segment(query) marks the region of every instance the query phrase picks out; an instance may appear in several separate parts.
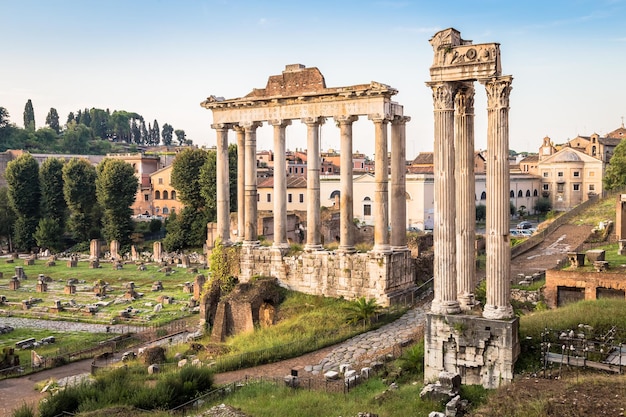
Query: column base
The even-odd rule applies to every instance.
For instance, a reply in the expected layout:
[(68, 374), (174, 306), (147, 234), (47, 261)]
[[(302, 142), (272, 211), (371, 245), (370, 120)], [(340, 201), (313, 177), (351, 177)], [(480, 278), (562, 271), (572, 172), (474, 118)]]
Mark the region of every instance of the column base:
[(401, 246), (393, 246), (392, 244), (391, 248), (392, 252), (406, 252), (411, 250), (405, 245)]
[(459, 302), (461, 310), (465, 312), (469, 311), (473, 311), (475, 308), (479, 306), (479, 304), (475, 299), (474, 294), (470, 293), (467, 293), (463, 294), (458, 294), (457, 298)]
[(305, 251), (308, 252), (312, 252), (323, 251), (324, 249), (323, 245), (319, 244), (306, 244), (304, 248)]
[(372, 250), (373, 253), (376, 253), (387, 254), (392, 252), (392, 249), (390, 245), (388, 244), (378, 244), (377, 246), (376, 244)]
[(461, 309), (458, 301), (455, 300), (451, 301), (433, 300), (431, 304), (431, 313), (441, 315), (453, 314), (457, 314), (461, 312)]
[(506, 306), (498, 306), (486, 304), (484, 308), (483, 313), (483, 317), (487, 319), (500, 320), (508, 320), (514, 318), (515, 316), (512, 306), (510, 304)]
[(356, 251), (355, 247), (353, 246), (339, 246), (339, 247), (336, 251), (336, 252), (341, 253), (355, 253)]

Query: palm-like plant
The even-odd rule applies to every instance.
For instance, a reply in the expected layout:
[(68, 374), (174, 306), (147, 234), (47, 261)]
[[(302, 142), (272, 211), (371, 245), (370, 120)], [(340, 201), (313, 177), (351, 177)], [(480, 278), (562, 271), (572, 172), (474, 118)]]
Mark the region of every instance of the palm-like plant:
[(346, 307), (348, 314), (346, 319), (349, 324), (356, 324), (363, 322), (364, 329), (370, 322), (371, 318), (379, 312), (380, 308), (375, 299), (372, 298), (368, 300), (364, 297), (359, 298), (359, 299), (352, 301), (350, 305)]

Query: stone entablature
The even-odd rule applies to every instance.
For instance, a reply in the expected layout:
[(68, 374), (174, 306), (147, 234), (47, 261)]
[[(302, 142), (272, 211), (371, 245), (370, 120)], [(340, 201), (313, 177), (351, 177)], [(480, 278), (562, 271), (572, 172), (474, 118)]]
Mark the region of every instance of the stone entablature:
[(310, 294), (355, 299), (360, 297), (373, 298), (381, 305), (388, 305), (415, 289), (412, 258), (409, 251), (397, 252), (387, 254), (369, 253), (337, 253), (324, 251), (306, 252), (290, 257), (283, 257), (278, 250), (265, 247), (253, 248), (244, 246), (241, 250), (241, 271), (240, 278), (243, 282), (253, 276), (269, 276), (278, 278), (281, 285), (290, 289)]
[(551, 308), (558, 308), (559, 300), (559, 288), (575, 289), (579, 289), (585, 300), (594, 300), (598, 298), (598, 289), (607, 290), (613, 290), (617, 293), (620, 291), (626, 293), (626, 279), (623, 272), (619, 270), (600, 272), (567, 271), (565, 270), (546, 270), (546, 283), (543, 292), (546, 304)]

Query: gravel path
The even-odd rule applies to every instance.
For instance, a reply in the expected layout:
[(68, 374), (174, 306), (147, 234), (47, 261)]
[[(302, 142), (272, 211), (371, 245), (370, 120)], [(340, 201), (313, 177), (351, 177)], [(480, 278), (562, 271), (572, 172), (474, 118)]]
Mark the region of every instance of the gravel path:
[(16, 328), (23, 328), (46, 329), (58, 331), (78, 332), (103, 333), (109, 332), (111, 333), (140, 332), (146, 329), (140, 326), (118, 325), (92, 324), (88, 323), (63, 321), (56, 321), (37, 319), (14, 317), (0, 317), (0, 324), (4, 324)]

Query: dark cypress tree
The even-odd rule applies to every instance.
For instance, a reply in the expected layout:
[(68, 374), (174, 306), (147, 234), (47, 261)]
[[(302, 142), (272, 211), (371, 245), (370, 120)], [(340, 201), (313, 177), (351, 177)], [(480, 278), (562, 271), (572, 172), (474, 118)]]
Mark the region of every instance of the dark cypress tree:
[(35, 131), (35, 118), (33, 106), (31, 99), (28, 99), (27, 103), (26, 103), (24, 112), (23, 116), (24, 122), (24, 128), (27, 130), (31, 131)]
[(60, 132), (59, 117), (57, 110), (55, 108), (51, 108), (46, 118), (46, 124), (58, 134)]

